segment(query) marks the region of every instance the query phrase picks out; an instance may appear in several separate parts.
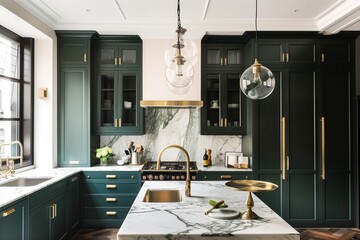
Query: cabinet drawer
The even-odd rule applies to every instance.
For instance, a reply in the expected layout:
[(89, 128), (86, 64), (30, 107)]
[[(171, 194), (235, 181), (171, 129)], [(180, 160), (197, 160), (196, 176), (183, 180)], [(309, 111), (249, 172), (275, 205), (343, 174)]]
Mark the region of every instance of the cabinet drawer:
[(128, 172), (108, 171), (103, 171), (99, 172), (93, 171), (86, 171), (88, 172), (83, 172), (83, 175), (85, 180), (98, 179), (105, 179), (114, 180), (118, 179), (123, 180), (139, 180), (140, 178), (140, 173), (138, 172)]
[(104, 195), (84, 195), (84, 207), (131, 207), (132, 204), (135, 198), (136, 198), (136, 194), (108, 194)]
[(106, 183), (86, 183), (82, 186), (84, 186), (84, 193), (87, 194), (94, 194), (98, 193), (103, 194), (115, 194), (124, 193), (133, 194), (131, 193), (137, 194), (139, 190), (139, 185), (134, 183), (119, 183), (110, 182)]
[(129, 210), (129, 208), (125, 208), (107, 207), (95, 207), (97, 208), (89, 207), (90, 208), (85, 207), (84, 210), (84, 219), (100, 219), (104, 220), (113, 219), (125, 219), (126, 216)]
[(248, 179), (251, 179), (252, 177), (252, 175), (250, 174), (235, 174), (224, 173), (220, 174), (203, 174), (201, 179), (206, 181), (206, 180), (210, 181), (217, 180), (215, 181), (221, 180), (225, 180), (223, 181), (230, 180)]

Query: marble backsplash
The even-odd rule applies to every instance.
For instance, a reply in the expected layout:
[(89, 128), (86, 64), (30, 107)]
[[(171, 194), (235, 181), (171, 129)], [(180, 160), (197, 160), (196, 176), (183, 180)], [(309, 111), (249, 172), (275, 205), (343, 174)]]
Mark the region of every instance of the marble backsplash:
[[(118, 159), (125, 155), (125, 150), (133, 140), (135, 146), (143, 144), (144, 150), (140, 157), (142, 163), (149, 160), (156, 161), (159, 152), (166, 146), (170, 144), (177, 144), (182, 146), (187, 150), (192, 161), (196, 161), (201, 164), (205, 148), (212, 150), (212, 158), (213, 164), (223, 164), (225, 152), (230, 151), (242, 152), (242, 136), (214, 135), (200, 135), (200, 109), (164, 108), (149, 108), (145, 110), (145, 130), (146, 134), (138, 136), (100, 136), (101, 146), (108, 145), (112, 147), (115, 155), (115, 159)], [(162, 160), (184, 160), (184, 156), (175, 148), (170, 148), (162, 155)]]

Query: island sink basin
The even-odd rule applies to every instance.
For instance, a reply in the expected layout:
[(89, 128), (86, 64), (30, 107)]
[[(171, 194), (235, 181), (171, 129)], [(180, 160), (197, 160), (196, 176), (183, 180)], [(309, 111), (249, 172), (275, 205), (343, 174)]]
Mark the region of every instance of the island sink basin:
[(182, 198), (181, 197), (181, 191), (178, 189), (148, 189), (145, 194), (143, 201), (144, 202), (169, 202), (181, 202)]
[(38, 184), (42, 183), (52, 178), (18, 178), (4, 183), (0, 183), (0, 187), (25, 187), (34, 186)]

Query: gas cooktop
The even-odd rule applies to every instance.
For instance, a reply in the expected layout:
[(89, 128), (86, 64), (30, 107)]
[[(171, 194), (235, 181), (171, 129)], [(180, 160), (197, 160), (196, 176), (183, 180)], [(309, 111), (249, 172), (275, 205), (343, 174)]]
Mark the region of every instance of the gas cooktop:
[[(142, 169), (144, 171), (186, 171), (186, 168), (187, 162), (183, 161), (164, 161), (160, 162), (160, 169), (157, 169), (157, 162), (153, 161), (150, 161), (145, 163)], [(198, 170), (197, 166), (195, 161), (191, 161), (190, 164), (190, 171), (194, 171)]]

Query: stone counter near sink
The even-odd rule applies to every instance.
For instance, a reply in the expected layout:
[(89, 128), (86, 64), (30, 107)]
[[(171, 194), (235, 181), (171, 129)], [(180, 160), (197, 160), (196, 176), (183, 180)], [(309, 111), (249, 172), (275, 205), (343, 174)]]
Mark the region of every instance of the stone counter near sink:
[[(270, 208), (254, 195), (253, 196), (255, 204), (253, 211), (264, 219), (258, 220), (242, 220), (239, 218), (231, 220), (224, 220), (214, 219), (203, 214), (209, 208), (208, 199), (219, 200), (225, 200), (225, 203), (231, 208), (237, 209), (242, 213), (246, 209), (245, 204), (247, 192), (233, 190), (225, 186), (226, 181), (195, 181), (191, 182), (191, 197), (185, 197), (184, 192), (185, 182), (181, 181), (146, 181), (142, 187), (121, 227), (118, 232), (118, 240), (133, 240), (143, 237), (147, 239), (179, 239), (201, 239), (205, 236), (215, 240), (220, 239), (242, 239), (250, 240), (271, 239), (276, 240), (283, 239), (300, 240), (299, 233), (274, 212)], [(182, 197), (182, 201), (174, 203), (147, 203), (143, 202), (144, 195), (148, 189), (181, 189)]]

